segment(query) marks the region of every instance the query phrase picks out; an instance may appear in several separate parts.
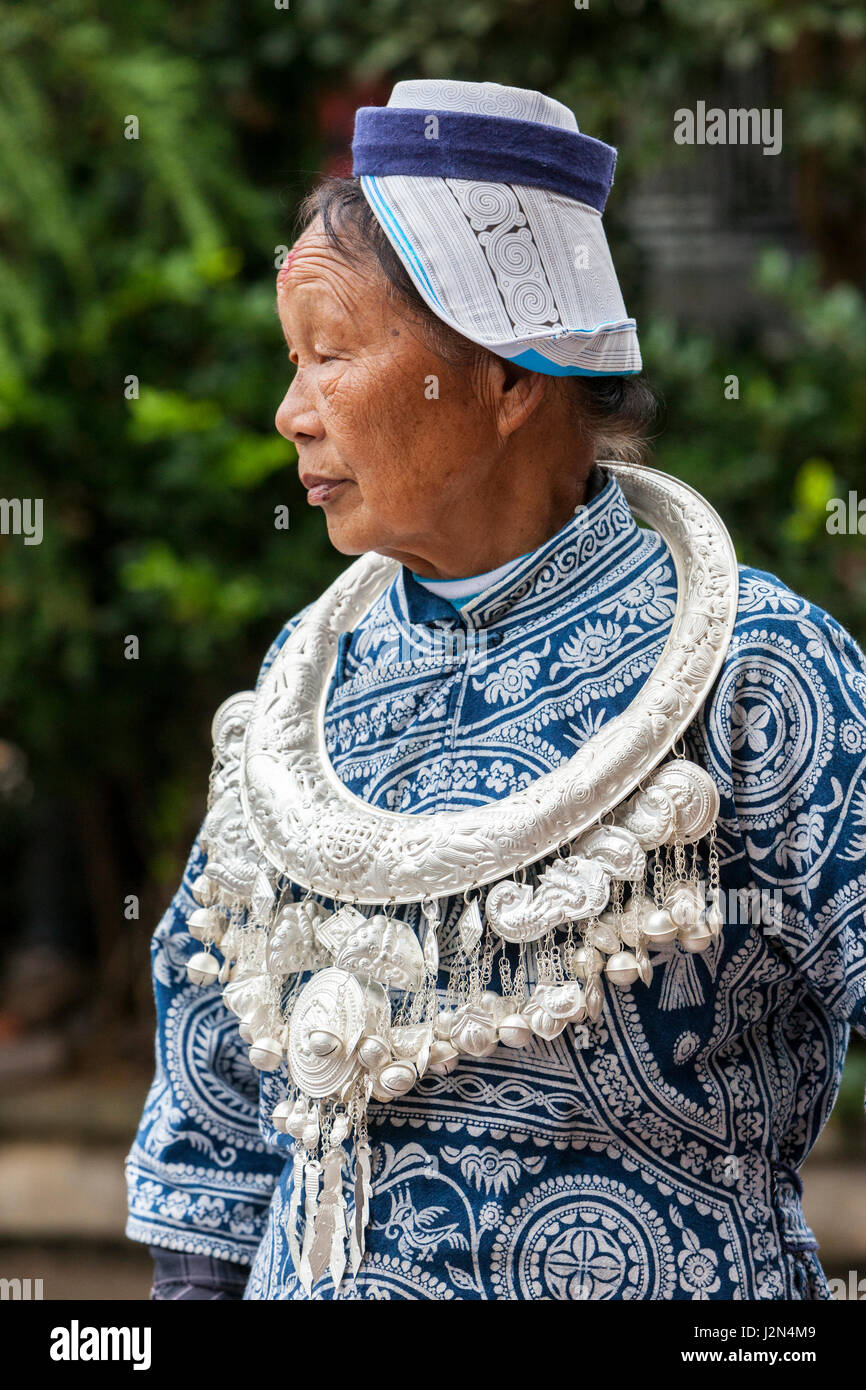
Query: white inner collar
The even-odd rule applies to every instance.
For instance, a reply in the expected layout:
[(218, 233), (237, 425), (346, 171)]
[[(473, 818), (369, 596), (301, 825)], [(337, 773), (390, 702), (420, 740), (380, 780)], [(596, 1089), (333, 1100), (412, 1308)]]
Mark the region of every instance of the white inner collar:
[(473, 576), (447, 580), (430, 580), (412, 573), (417, 582), (435, 595), (451, 600), (479, 593), (501, 580), (526, 556), (519, 556), (488, 572)]

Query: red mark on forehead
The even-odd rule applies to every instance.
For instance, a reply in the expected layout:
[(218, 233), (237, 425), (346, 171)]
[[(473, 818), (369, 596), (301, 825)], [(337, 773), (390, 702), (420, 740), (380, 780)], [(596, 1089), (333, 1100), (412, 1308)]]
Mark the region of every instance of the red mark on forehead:
[(288, 252), (284, 262), (277, 274), (276, 280), (277, 290), (281, 289), (286, 283), (291, 266), (298, 253), (294, 248)]

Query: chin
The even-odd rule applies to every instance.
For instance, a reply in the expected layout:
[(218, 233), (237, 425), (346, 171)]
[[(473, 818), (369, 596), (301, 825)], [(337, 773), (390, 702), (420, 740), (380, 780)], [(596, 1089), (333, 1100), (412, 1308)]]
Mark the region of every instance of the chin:
[(384, 538), (378, 528), (365, 525), (359, 520), (355, 523), (347, 519), (327, 518), (329, 540), (335, 550), (346, 555), (359, 555), (371, 550), (379, 549), (384, 543)]

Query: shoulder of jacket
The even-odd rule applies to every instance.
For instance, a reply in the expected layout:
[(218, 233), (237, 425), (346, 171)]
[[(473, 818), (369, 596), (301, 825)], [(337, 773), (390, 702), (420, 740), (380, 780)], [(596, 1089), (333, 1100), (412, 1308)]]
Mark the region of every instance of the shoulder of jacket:
[(866, 658), (855, 638), (824, 608), (795, 591), (774, 573), (739, 564), (739, 600), (729, 656), (746, 647), (753, 649), (762, 645), (777, 650), (781, 647), (806, 658), (822, 660), (832, 664), (841, 661), (866, 672)]

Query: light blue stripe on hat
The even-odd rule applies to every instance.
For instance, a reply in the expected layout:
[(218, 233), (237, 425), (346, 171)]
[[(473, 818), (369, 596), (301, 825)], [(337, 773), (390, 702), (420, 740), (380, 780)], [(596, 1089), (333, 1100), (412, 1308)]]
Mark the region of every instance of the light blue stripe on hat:
[[(507, 359), (529, 370), (554, 376), (605, 376), (638, 374), (641, 368), (617, 371), (610, 369), (599, 371), (574, 365), (562, 365), (554, 363), (534, 349), (527, 349), (518, 355)], [(605, 328), (592, 331), (612, 331)]]
[(382, 223), (393, 233), (393, 238), (397, 240), (405, 255), (411, 262), (412, 267), (431, 298), (441, 311), (445, 312), (421, 264), (407, 235), (398, 222), (392, 211), (384, 201), (373, 176), (363, 175), (360, 179), (362, 190), (368, 198)]

